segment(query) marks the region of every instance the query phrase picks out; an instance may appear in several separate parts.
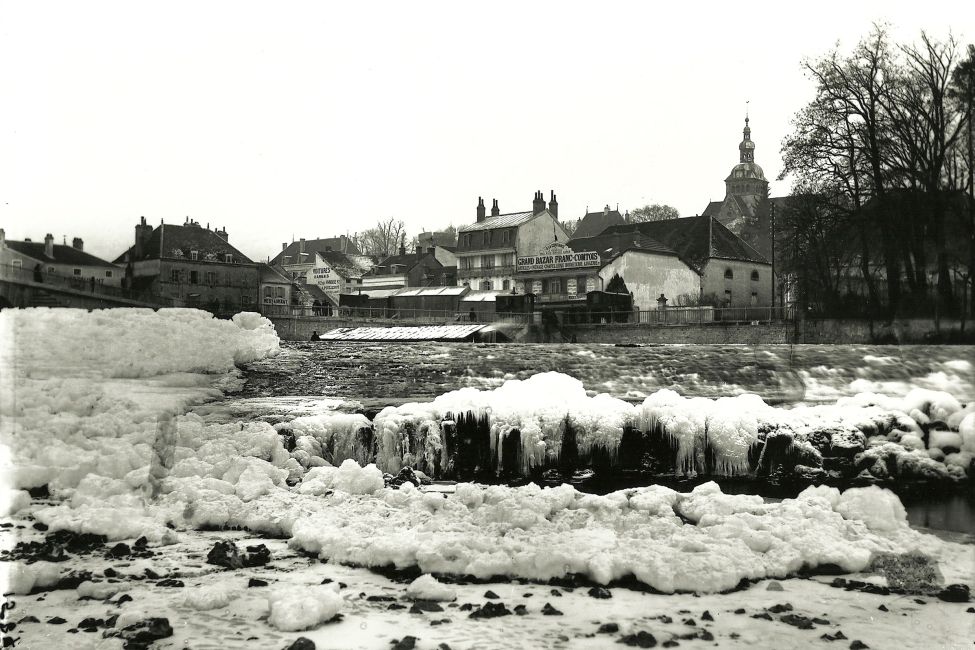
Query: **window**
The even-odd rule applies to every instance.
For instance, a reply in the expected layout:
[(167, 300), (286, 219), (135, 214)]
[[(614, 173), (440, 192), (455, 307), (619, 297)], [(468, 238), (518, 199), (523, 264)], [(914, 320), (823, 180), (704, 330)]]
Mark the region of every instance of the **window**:
[(81, 276), (81, 269), (79, 268), (74, 268), (73, 271), (73, 275), (76, 276)]
[(479, 289), (488, 291), (492, 289), (492, 285), (491, 281), (487, 280), (481, 281)]
[(270, 302), (273, 297), (273, 288), (267, 285), (264, 290), (264, 302)]
[(758, 293), (756, 292), (751, 292), (751, 300), (750, 304), (755, 307), (758, 303)]
[(724, 273), (724, 278), (729, 280), (733, 279), (734, 275), (732, 269), (727, 267)]
[(510, 289), (510, 282), (508, 279), (504, 279), (502, 283), (502, 289), (506, 291)]
[(732, 294), (731, 290), (725, 290), (724, 295), (724, 305), (729, 307), (732, 301)]
[(228, 253), (229, 254), (225, 254), (224, 259), (225, 263), (232, 263), (233, 261), (233, 255)]
[(557, 294), (561, 293), (561, 279), (552, 279), (549, 283), (549, 291), (553, 294)]
[(241, 298), (241, 304), (245, 306), (249, 305), (253, 302), (253, 298), (250, 296), (246, 295), (242, 295)]
[(472, 242), (472, 235), (470, 234), (465, 234), (463, 240), (465, 249), (466, 248), (471, 248)]
[(282, 287), (276, 287), (275, 290), (275, 297), (282, 300), (285, 298), (285, 289)]
[(484, 255), (481, 259), (481, 267), (487, 269), (493, 269), (495, 266), (495, 255)]
[(105, 272), (105, 276), (106, 278), (110, 278), (113, 277), (113, 272), (110, 270), (106, 270)]
[(56, 274), (56, 270), (55, 267), (51, 266), (49, 267), (48, 268), (48, 272), (52, 274)]
[(191, 260), (198, 260), (198, 251), (194, 250), (191, 250), (190, 255)]
[(211, 285), (215, 285), (217, 280), (217, 276), (216, 272), (210, 271), (205, 272), (205, 280), (206, 284)]
[(759, 281), (759, 273), (756, 269), (751, 272), (751, 280), (754, 281)]
[(197, 271), (191, 269), (190, 274), (190, 280), (189, 280), (191, 284), (198, 284), (199, 280), (199, 275)]
[(12, 261), (12, 267), (17, 268), (22, 268), (22, 260), (20, 259), (15, 259), (13, 260)]
[(171, 282), (175, 283), (179, 283), (180, 281), (180, 270), (178, 269), (172, 269), (171, 272)]
[(506, 244), (510, 243), (510, 230), (506, 230), (502, 231), (502, 244)]
[(576, 280), (576, 291), (577, 295), (584, 295), (586, 292), (586, 276), (579, 276)]

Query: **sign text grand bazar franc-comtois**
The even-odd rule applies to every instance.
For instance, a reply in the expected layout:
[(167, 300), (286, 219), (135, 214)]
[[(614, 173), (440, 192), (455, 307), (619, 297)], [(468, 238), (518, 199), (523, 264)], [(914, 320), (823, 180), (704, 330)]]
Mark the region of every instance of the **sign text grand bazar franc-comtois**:
[(597, 252), (581, 252), (568, 254), (542, 255), (521, 257), (517, 258), (517, 268), (518, 272), (529, 271), (556, 270), (599, 266), (599, 256)]

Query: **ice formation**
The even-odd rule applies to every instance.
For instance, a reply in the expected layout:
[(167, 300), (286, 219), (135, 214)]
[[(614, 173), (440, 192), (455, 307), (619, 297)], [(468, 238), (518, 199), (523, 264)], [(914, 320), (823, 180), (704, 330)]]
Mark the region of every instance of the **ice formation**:
[(424, 574), (413, 581), (406, 589), (406, 594), (415, 599), (437, 601), (454, 601), (457, 597), (456, 590), (449, 586), (440, 582), (432, 576), (428, 574)]
[(317, 585), (305, 587), (299, 590), (281, 590), (273, 593), (268, 597), (269, 611), (268, 623), (281, 631), (298, 631), (308, 629), (333, 618), (342, 610), (343, 600), (337, 591), (338, 585)]

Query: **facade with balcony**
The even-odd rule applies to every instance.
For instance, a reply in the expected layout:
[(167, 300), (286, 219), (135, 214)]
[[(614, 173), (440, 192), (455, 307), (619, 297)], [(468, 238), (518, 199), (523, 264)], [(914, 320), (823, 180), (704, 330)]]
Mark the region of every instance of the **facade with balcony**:
[(536, 251), (553, 242), (566, 242), (570, 238), (558, 220), (558, 206), (554, 191), (547, 207), (541, 192), (536, 192), (531, 211), (501, 214), (497, 200), (493, 201), (491, 214), (487, 215), (483, 199), (479, 198), (475, 223), (458, 228), (457, 257), (457, 283), (461, 286), (468, 286), (474, 290), (525, 293), (524, 287), (519, 288), (516, 281), (517, 263), (518, 256)]

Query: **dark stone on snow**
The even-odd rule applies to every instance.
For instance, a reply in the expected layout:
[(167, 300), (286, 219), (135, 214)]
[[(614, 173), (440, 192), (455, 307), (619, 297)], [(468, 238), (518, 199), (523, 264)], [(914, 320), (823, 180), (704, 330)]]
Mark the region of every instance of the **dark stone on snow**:
[(320, 584), (328, 584), (333, 582), (333, 579), (329, 578), (324, 578), (321, 582)]
[(77, 627), (82, 628), (89, 628), (104, 627), (106, 622), (102, 619), (89, 617), (84, 619), (78, 623)]
[(507, 609), (502, 602), (487, 602), (480, 608), (471, 612), (469, 617), (478, 619), (483, 618), (493, 618), (502, 616), (511, 615), (511, 611)]
[(71, 571), (59, 579), (57, 585), (56, 589), (73, 589), (84, 582), (92, 580), (92, 574), (87, 571)]
[(927, 602), (921, 599), (917, 598), (913, 600), (915, 603), (923, 605)]
[(680, 645), (679, 642), (673, 639), (669, 639), (669, 640), (663, 642), (661, 645), (666, 648), (677, 647)]
[(393, 602), (395, 603), (390, 603), (387, 607), (388, 610), (397, 610), (406, 609), (406, 606), (398, 603)]
[(528, 612), (526, 606), (523, 604), (518, 604), (514, 609), (514, 614), (521, 616), (526, 615)]
[(162, 577), (157, 573), (151, 569), (147, 568), (144, 570), (144, 574), (147, 579), (153, 580), (157, 580)]
[(542, 609), (542, 614), (547, 616), (551, 616), (555, 615), (560, 616), (564, 614), (552, 606), (547, 602)]
[(130, 547), (126, 544), (121, 542), (114, 545), (106, 554), (106, 558), (113, 559), (128, 556), (131, 552)]
[(829, 620), (817, 617), (814, 617), (812, 620), (813, 623), (819, 625), (830, 625), (830, 621)]
[(393, 645), (392, 650), (413, 650), (415, 647), (417, 639), (413, 636), (405, 636), (400, 640)]
[(120, 596), (116, 602), (116, 605), (121, 605), (125, 603), (125, 602), (129, 602), (133, 600), (131, 596), (127, 594), (122, 594), (124, 595)]
[(451, 650), (450, 646), (446, 643), (441, 643), (437, 646), (437, 650)]
[(267, 564), (270, 559), (270, 550), (263, 544), (246, 546), (246, 553), (242, 556), (243, 567), (254, 567)]
[(608, 590), (602, 587), (597, 586), (589, 589), (587, 593), (590, 597), (600, 599), (607, 599), (612, 598), (612, 593)]
[(714, 621), (713, 617), (708, 610), (705, 610), (701, 616), (701, 619), (705, 621)]
[(966, 609), (967, 614), (968, 613), (975, 613), (975, 607), (970, 607)]
[(115, 627), (119, 615), (115, 614), (105, 620), (105, 626), (111, 628)]
[(396, 600), (394, 596), (375, 595), (371, 595), (366, 598), (367, 601), (372, 602), (391, 602)]
[(411, 609), (411, 613), (422, 612), (443, 612), (444, 610), (440, 604), (434, 601), (426, 600), (416, 600)]
[(883, 604), (881, 604), (878, 608), (879, 611), (887, 612), (890, 610)]
[(775, 614), (793, 611), (793, 606), (787, 602), (783, 604), (778, 604), (768, 608), (768, 612)]
[(207, 554), (207, 563), (231, 569), (239, 569), (243, 567), (243, 561), (235, 544), (232, 542), (224, 540), (216, 543)]
[(51, 624), (58, 625), (66, 623), (65, 619), (58, 616), (56, 616), (47, 620), (47, 624)]
[(469, 611), (473, 609), (474, 605), (471, 603), (463, 603), (459, 608), (460, 611)]
[(674, 621), (673, 620), (670, 616), (666, 615), (661, 615), (658, 617), (661, 622), (665, 624), (670, 624)]
[(39, 619), (32, 615), (28, 615), (23, 617), (17, 621), (19, 624), (26, 623), (39, 623)]
[(263, 587), (268, 585), (268, 582), (264, 580), (256, 578), (250, 578), (248, 582), (248, 588), (255, 587)]
[(845, 588), (847, 584), (847, 580), (842, 578), (836, 578), (831, 581), (830, 586), (837, 588)]
[(622, 637), (616, 642), (618, 643), (630, 646), (644, 648), (654, 648), (657, 644), (656, 638), (651, 634), (645, 631), (641, 631), (636, 634), (630, 634)]
[(47, 484), (41, 486), (27, 489), (27, 490), (32, 499), (44, 499), (50, 496), (49, 490)]
[(118, 574), (113, 568), (109, 567), (103, 571), (103, 575), (106, 577), (116, 577)]
[(126, 642), (124, 647), (128, 650), (141, 650), (145, 648), (156, 640), (172, 636), (173, 630), (167, 618), (148, 618), (126, 627), (119, 631), (118, 635)]
[(42, 532), (46, 532), (49, 528), (47, 525), (41, 522), (35, 522), (32, 526), (34, 529)]
[(775, 581), (771, 581), (767, 584), (766, 591), (783, 591), (783, 587), (779, 582)]
[(692, 618), (687, 618), (682, 621), (683, 624), (688, 626), (695, 627), (696, 627), (696, 621)]
[(490, 590), (486, 591), (483, 597), (487, 599), (499, 599), (500, 597), (494, 592)]
[(316, 650), (315, 643), (306, 637), (300, 637), (283, 650)]
[(176, 579), (169, 578), (158, 581), (155, 586), (162, 587), (184, 587), (183, 581)]
[(964, 584), (952, 584), (947, 586), (936, 595), (940, 600), (948, 602), (969, 602), (970, 598), (970, 588)]
[(773, 620), (771, 616), (768, 612), (763, 612), (761, 613), (752, 615), (751, 617), (755, 619)]
[(745, 612), (747, 611), (743, 608), (739, 608), (735, 610), (734, 609), (734, 614), (738, 614), (738, 615), (747, 613)]
[(144, 536), (140, 536), (134, 543), (134, 548), (138, 549), (142, 549), (148, 547), (148, 539)]
[(869, 646), (859, 640), (853, 640), (849, 646), (850, 650), (865, 650), (869, 648)]
[(562, 597), (562, 592), (558, 589), (552, 589), (550, 592), (551, 595), (555, 597)]
[(620, 630), (618, 624), (614, 623), (604, 623), (598, 628), (597, 633), (604, 634), (611, 634), (616, 633)]
[(713, 635), (708, 629), (704, 629), (700, 632), (699, 637), (700, 639), (706, 641), (711, 641), (715, 639)]
[(797, 614), (788, 614), (781, 617), (780, 620), (785, 623), (796, 627), (800, 629), (814, 629), (813, 621), (807, 617)]

